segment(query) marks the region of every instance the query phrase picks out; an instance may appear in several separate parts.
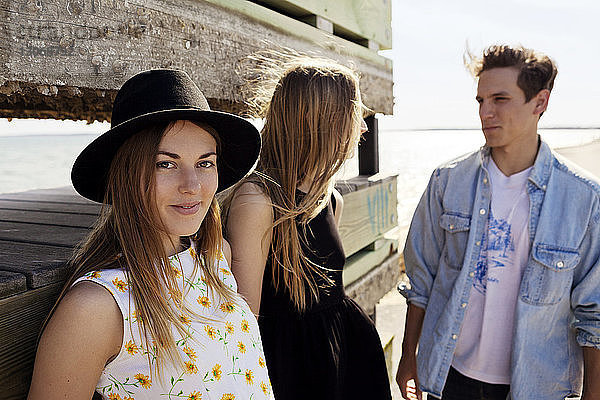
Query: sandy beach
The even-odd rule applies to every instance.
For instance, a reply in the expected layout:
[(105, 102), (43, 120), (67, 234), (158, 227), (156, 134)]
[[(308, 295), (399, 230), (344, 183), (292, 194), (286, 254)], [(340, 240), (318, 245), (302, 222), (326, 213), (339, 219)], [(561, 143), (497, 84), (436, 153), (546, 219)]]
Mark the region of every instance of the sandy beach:
[(596, 141), (594, 142), (580, 146), (568, 147), (556, 150), (559, 154), (570, 160), (579, 166), (588, 171), (593, 175), (600, 178), (600, 141)]

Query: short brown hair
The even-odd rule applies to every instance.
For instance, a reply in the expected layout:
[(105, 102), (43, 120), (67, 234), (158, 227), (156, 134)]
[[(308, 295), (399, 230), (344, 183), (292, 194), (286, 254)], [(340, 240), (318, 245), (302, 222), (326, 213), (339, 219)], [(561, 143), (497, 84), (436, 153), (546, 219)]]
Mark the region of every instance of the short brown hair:
[(508, 67), (513, 67), (519, 70), (519, 74), (517, 80), (517, 85), (524, 91), (526, 102), (528, 102), (543, 89), (552, 90), (555, 78), (557, 74), (557, 68), (555, 62), (546, 55), (531, 49), (525, 48), (521, 46), (516, 47), (512, 47), (508, 45), (492, 45), (485, 49), (482, 57), (475, 57), (467, 50), (465, 57), (465, 64), (473, 76), (478, 77), (485, 71), (495, 68)]

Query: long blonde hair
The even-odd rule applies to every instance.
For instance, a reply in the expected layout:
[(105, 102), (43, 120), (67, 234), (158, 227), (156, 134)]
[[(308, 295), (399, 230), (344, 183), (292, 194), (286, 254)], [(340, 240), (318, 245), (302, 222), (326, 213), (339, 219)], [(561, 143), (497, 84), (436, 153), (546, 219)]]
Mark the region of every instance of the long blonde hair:
[[(358, 77), (352, 70), (333, 61), (306, 57), (294, 57), (283, 63), (270, 63), (269, 68), (276, 66), (282, 72), (268, 103), (255, 100), (254, 106), (262, 109), (265, 123), (262, 133), (262, 146), (257, 171), (245, 180), (259, 184), (271, 200), (274, 214), (271, 247), (273, 281), (277, 290), (282, 287), (287, 291), (298, 310), (304, 311), (311, 300), (318, 300), (318, 288), (313, 276), (317, 274), (329, 281), (320, 268), (309, 260), (302, 250), (301, 242), (306, 242), (306, 229), (308, 222), (318, 214), (327, 204), (333, 188), (333, 177), (347, 159), (351, 157), (360, 137), (363, 107), (360, 94)], [(297, 202), (296, 190), (305, 180), (311, 180), (311, 185), (307, 193)], [(230, 197), (236, 195), (234, 190)]]
[[(68, 263), (73, 270), (52, 310), (43, 325), (42, 331), (62, 298), (77, 279), (90, 272), (102, 269), (124, 269), (135, 306), (142, 340), (154, 339), (156, 350), (156, 370), (158, 377), (166, 362), (177, 363), (182, 362), (173, 337), (172, 325), (183, 335), (186, 328), (180, 316), (184, 313), (200, 317), (188, 308), (176, 281), (177, 273), (170, 263), (161, 239), (164, 234), (164, 226), (158, 215), (154, 199), (156, 154), (162, 137), (173, 126), (173, 121), (145, 129), (132, 136), (120, 148), (112, 161), (103, 205), (100, 215), (91, 232), (78, 248)], [(214, 198), (197, 233), (189, 239), (196, 247), (194, 274), (201, 269), (211, 290), (226, 300), (234, 302), (234, 292), (218, 278), (215, 264), (221, 253), (223, 240), (221, 228), (220, 210), (217, 202)], [(204, 124), (193, 122), (215, 136), (218, 143), (215, 130)], [(173, 301), (175, 308), (169, 304), (169, 298)]]

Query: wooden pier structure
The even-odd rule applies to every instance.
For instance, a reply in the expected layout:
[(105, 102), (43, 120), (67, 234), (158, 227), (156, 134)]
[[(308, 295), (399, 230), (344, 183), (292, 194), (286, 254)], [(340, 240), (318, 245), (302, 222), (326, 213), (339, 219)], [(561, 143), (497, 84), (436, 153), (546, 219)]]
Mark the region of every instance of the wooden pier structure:
[[(375, 113), (391, 114), (393, 105), (391, 61), (379, 55), (376, 50), (391, 48), (391, 0), (5, 0), (0, 5), (0, 117), (70, 119), (93, 121), (109, 121), (114, 95), (124, 81), (142, 70), (168, 67), (186, 70), (208, 98), (211, 108), (241, 114), (246, 110), (239, 71), (248, 55), (267, 49), (288, 49), (333, 59), (359, 70), (363, 102)], [(79, 196), (70, 187), (0, 195), (0, 397), (4, 399), (24, 399), (29, 386), (39, 328), (54, 302), (68, 273), (65, 264), (75, 246), (85, 237), (98, 214), (101, 206)], [(359, 148), (359, 176), (336, 184), (346, 200), (340, 230), (348, 259), (343, 275), (347, 293), (373, 315), (376, 302), (395, 285), (400, 274), (398, 244), (401, 239), (397, 227), (397, 177), (378, 175), (377, 120), (372, 115), (367, 120), (370, 130)], [(384, 338), (384, 346), (389, 345), (391, 338)]]

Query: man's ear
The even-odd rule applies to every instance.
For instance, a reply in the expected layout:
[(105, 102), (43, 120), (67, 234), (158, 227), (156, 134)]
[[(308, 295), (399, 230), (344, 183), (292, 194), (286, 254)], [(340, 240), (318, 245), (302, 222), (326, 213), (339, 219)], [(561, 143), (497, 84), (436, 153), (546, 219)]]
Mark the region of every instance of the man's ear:
[(546, 111), (548, 104), (550, 93), (550, 91), (546, 89), (543, 89), (532, 99), (535, 103), (534, 114), (539, 115)]

